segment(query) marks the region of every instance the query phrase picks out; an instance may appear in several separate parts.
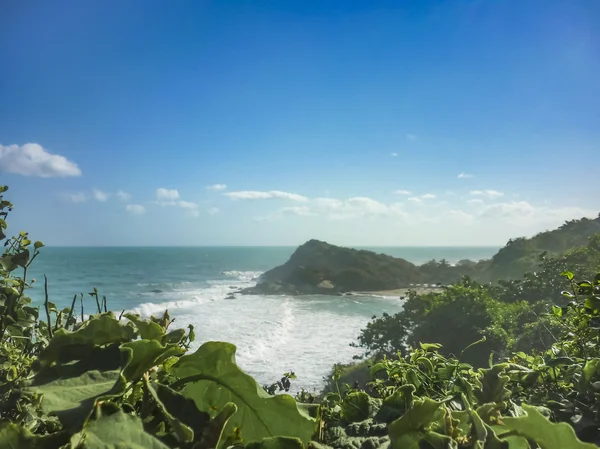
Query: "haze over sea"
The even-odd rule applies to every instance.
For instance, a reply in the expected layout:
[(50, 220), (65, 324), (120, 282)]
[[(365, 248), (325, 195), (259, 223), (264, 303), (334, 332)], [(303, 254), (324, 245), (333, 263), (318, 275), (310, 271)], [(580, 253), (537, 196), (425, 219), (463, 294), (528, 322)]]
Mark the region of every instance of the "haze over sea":
[[(30, 276), (38, 281), (29, 294), (39, 305), (43, 299), (43, 274), (48, 275), (50, 298), (60, 308), (70, 306), (74, 294), (84, 293), (85, 314), (94, 312), (95, 302), (87, 293), (95, 286), (101, 295), (106, 295), (109, 308), (117, 313), (124, 309), (146, 316), (161, 314), (166, 308), (174, 319), (173, 327), (184, 327), (193, 323), (196, 334), (195, 346), (209, 340), (227, 341), (237, 345), (237, 360), (240, 366), (262, 384), (274, 382), (291, 369), (299, 376), (293, 385), (295, 391), (302, 387), (317, 392), (335, 362), (350, 362), (360, 350), (349, 346), (373, 315), (398, 312), (403, 304), (399, 297), (271, 296), (238, 296), (234, 299), (226, 299), (227, 295), (238, 288), (254, 285), (256, 278), (265, 271), (284, 263), (296, 248), (290, 247), (49, 247), (43, 249), (31, 268)], [(478, 260), (491, 257), (498, 249), (494, 247), (384, 247), (378, 248), (364, 248), (402, 258), (420, 264), (432, 259), (445, 259), (450, 263), (463, 259)]]

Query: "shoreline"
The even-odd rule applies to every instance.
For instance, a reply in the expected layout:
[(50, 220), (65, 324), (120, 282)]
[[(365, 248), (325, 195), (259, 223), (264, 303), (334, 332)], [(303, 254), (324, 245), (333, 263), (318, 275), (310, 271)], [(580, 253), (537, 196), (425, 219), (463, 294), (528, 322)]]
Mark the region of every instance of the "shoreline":
[(347, 293), (346, 295), (353, 296), (376, 296), (397, 297), (408, 296), (409, 291), (414, 291), (418, 294), (434, 293), (438, 293), (442, 291), (444, 287), (415, 287), (411, 288), (404, 288), (387, 290), (373, 291), (355, 291)]

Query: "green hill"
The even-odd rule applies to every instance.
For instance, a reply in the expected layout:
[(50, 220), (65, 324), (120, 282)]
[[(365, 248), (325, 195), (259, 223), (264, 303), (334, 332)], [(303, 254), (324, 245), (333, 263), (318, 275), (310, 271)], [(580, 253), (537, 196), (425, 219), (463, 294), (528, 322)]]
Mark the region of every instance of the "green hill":
[(556, 255), (587, 245), (590, 236), (600, 232), (600, 215), (593, 219), (585, 218), (569, 221), (555, 230), (542, 232), (531, 238), (513, 238), (489, 260), (475, 261), (462, 260), (453, 266), (444, 260), (439, 261), (433, 260), (419, 266), (403, 259), (368, 251), (341, 247), (317, 240), (311, 240), (298, 247), (287, 262), (266, 272), (255, 287), (244, 290), (244, 294), (336, 294), (353, 291), (374, 291), (406, 288), (416, 284), (451, 284), (466, 276), (481, 282), (493, 282), (503, 279), (520, 279), (527, 271), (534, 271), (539, 264), (543, 254)]

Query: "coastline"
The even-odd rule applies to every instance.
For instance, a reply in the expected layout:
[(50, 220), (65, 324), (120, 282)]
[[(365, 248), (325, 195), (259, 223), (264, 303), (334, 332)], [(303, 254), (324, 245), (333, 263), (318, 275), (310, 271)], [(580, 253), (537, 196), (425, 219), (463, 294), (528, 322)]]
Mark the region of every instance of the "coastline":
[(405, 297), (409, 295), (409, 291), (414, 291), (418, 294), (434, 293), (438, 293), (442, 291), (444, 287), (415, 287), (413, 288), (404, 288), (388, 290), (374, 291), (355, 291), (346, 293), (346, 295), (353, 296), (373, 296), (396, 297)]

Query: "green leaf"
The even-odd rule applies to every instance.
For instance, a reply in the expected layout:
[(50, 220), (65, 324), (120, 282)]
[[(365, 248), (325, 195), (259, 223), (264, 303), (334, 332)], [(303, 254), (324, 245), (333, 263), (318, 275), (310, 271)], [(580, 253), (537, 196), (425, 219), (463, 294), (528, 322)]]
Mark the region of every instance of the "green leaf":
[[(503, 426), (495, 426), (496, 434), (501, 440), (506, 433), (515, 433), (526, 438), (534, 441), (543, 449), (598, 449), (594, 444), (581, 442), (576, 436), (574, 429), (568, 423), (552, 423), (539, 412), (536, 407), (523, 404), (523, 409), (526, 413), (526, 415), (514, 418), (508, 417), (503, 419)], [(505, 431), (501, 433), (497, 429), (502, 429)]]
[(587, 361), (583, 369), (583, 374), (582, 379), (587, 383), (589, 383), (593, 377), (600, 369), (600, 358), (595, 358)]
[(419, 449), (422, 447), (428, 447), (422, 442), (426, 442), (434, 448), (441, 448), (451, 447), (452, 439), (447, 436), (426, 429), (435, 419), (441, 405), (442, 404), (426, 397), (422, 399), (415, 400), (413, 408), (409, 409), (403, 416), (389, 425), (390, 449)]
[(0, 229), (6, 229), (7, 227), (7, 223), (4, 219), (0, 219)]
[(246, 449), (305, 449), (302, 441), (296, 438), (282, 437), (274, 437), (270, 438), (266, 438), (261, 441), (249, 443), (246, 447)]
[(309, 442), (315, 430), (315, 421), (301, 412), (293, 398), (286, 394), (271, 396), (251, 377), (242, 371), (235, 362), (235, 346), (229, 343), (209, 342), (202, 345), (195, 353), (183, 356), (171, 369), (173, 375), (181, 379), (173, 385), (174, 389), (184, 385), (181, 394), (194, 400), (199, 410), (207, 412), (214, 417), (230, 402), (237, 405), (238, 411), (229, 421), (225, 430), (225, 435), (231, 435), (236, 427), (245, 442), (259, 441), (267, 437), (282, 436), (298, 438), (305, 444)]
[(168, 387), (154, 382), (152, 385), (160, 401), (168, 412), (170, 414), (194, 431), (195, 436), (199, 437), (208, 425), (211, 419), (208, 413), (199, 411), (193, 400), (184, 396)]
[(128, 415), (122, 412), (119, 412), (109, 416), (104, 416), (95, 421), (89, 423), (80, 434), (74, 436), (71, 442), (73, 447), (78, 447), (77, 443), (84, 441), (84, 448), (89, 449), (169, 449), (165, 444), (144, 431), (142, 422), (139, 418)]
[(558, 306), (552, 305), (552, 310), (554, 315), (558, 317), (562, 317), (564, 312), (563, 308)]
[(11, 272), (11, 271), (15, 270), (18, 266), (13, 260), (13, 256), (9, 255), (5, 255), (1, 257), (0, 258), (0, 264), (4, 270)]
[(180, 328), (181, 329), (176, 329), (168, 333), (162, 337), (162, 343), (166, 345), (167, 344), (177, 344), (184, 338), (185, 334), (185, 330)]
[[(192, 442), (194, 439), (194, 431), (180, 420), (173, 416), (162, 402), (154, 386), (146, 381), (145, 380), (145, 385), (163, 414), (167, 419), (173, 430), (177, 439), (181, 443)], [(174, 390), (172, 394), (175, 394)]]
[(554, 367), (562, 365), (571, 365), (577, 362), (571, 358), (569, 357), (557, 357), (546, 361), (546, 365), (552, 367)]
[(481, 379), (481, 387), (475, 392), (480, 404), (493, 403), (498, 403), (503, 401), (510, 397), (510, 391), (505, 387), (510, 378), (504, 374), (504, 370), (507, 366), (507, 364), (499, 364), (487, 369), (480, 369), (480, 371), (483, 375)]
[(577, 283), (578, 287), (577, 289), (579, 294), (583, 295), (592, 294), (593, 292), (593, 284), (587, 281), (582, 281), (582, 282)]
[(566, 277), (568, 280), (572, 280), (574, 278), (574, 274), (572, 272), (568, 271), (563, 271), (561, 274), (562, 277)]
[(426, 351), (435, 351), (443, 347), (441, 346), (443, 345), (436, 343), (419, 343), (421, 348), (422, 349)]
[(408, 384), (400, 387), (390, 396), (385, 398), (375, 418), (376, 422), (384, 422), (389, 423), (401, 417), (405, 412), (413, 406), (414, 399), (413, 395), (415, 391), (415, 386)]
[(342, 413), (342, 417), (348, 422), (359, 422), (369, 418), (372, 410), (371, 403), (371, 399), (368, 394), (363, 391), (351, 393), (344, 398), (341, 405)]
[(12, 256), (12, 261), (17, 265), (23, 267), (25, 267), (29, 261), (30, 257), (30, 254), (28, 249), (26, 249), (21, 252)]
[(37, 241), (34, 243), (34, 247), (36, 250), (41, 248), (45, 246), (43, 242), (39, 241)]
[(136, 340), (138, 341), (129, 342), (121, 345), (120, 349), (127, 354), (128, 361), (123, 371), (123, 375), (127, 381), (132, 381), (139, 380), (145, 372), (162, 363), (170, 357), (183, 354), (185, 350), (177, 346), (164, 346), (155, 340)]
[(48, 365), (60, 359), (63, 362), (77, 359), (95, 346), (107, 345), (114, 343), (120, 343), (132, 340), (134, 337), (134, 331), (132, 327), (121, 325), (113, 316), (109, 311), (109, 313), (88, 321), (79, 329), (74, 332), (70, 332), (63, 328), (57, 330), (47, 346), (38, 357), (42, 367)]
[(593, 296), (588, 298), (587, 298), (584, 303), (584, 307), (593, 311), (600, 310), (600, 298)]
[(55, 433), (51, 435), (41, 436), (33, 434), (24, 427), (11, 423), (2, 423), (0, 426), (0, 448), (13, 449), (55, 449), (61, 447), (69, 442), (69, 434), (65, 432)]
[(164, 334), (164, 330), (161, 326), (154, 322), (150, 321), (143, 320), (137, 315), (128, 313), (123, 316), (133, 322), (137, 328), (141, 339), (152, 340), (156, 340), (160, 341)]
[(95, 371), (88, 371), (77, 377), (63, 379), (62, 378), (43, 384), (32, 383), (26, 390), (43, 396), (41, 407), (44, 412), (57, 416), (65, 428), (73, 430), (79, 430), (98, 400), (112, 397), (121, 393), (125, 390), (125, 384), (118, 370), (103, 372)]

